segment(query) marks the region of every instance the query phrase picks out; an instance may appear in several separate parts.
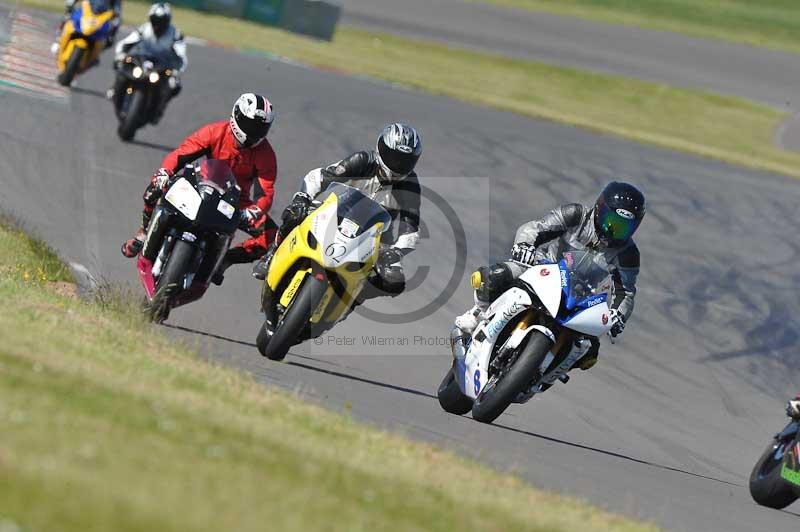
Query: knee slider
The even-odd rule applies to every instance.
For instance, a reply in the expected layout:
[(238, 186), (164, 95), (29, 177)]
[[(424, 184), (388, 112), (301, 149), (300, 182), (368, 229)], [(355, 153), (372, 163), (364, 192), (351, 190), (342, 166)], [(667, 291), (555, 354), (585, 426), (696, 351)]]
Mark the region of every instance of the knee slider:
[(508, 287), (513, 281), (513, 275), (511, 271), (505, 263), (498, 263), (490, 266), (485, 266), (480, 268), (473, 274), (471, 279), (473, 288), (475, 289), (477, 298), (481, 301), (487, 302), (491, 302), (498, 298)]

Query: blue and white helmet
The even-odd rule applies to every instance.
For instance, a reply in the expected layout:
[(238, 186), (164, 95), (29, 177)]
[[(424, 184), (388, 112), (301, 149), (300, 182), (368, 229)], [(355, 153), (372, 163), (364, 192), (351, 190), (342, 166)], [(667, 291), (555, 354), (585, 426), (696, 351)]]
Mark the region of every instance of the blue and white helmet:
[(230, 121), (230, 128), (239, 145), (246, 148), (254, 147), (262, 142), (266, 137), (272, 125), (275, 115), (273, 107), (268, 98), (252, 93), (246, 93), (241, 95), (234, 104)]
[(386, 178), (403, 178), (412, 173), (422, 152), (422, 143), (420, 135), (413, 127), (400, 123), (395, 123), (386, 126), (377, 142), (378, 162)]

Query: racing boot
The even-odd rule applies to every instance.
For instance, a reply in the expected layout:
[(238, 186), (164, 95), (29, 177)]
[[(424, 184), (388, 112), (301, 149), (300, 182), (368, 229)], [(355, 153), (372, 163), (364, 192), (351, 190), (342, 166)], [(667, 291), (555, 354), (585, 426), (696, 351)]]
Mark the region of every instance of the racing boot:
[(225, 271), (232, 265), (252, 262), (254, 259), (253, 253), (244, 249), (241, 245), (239, 245), (228, 250), (216, 273), (212, 277), (211, 282), (219, 287), (223, 283)]
[(599, 352), (600, 342), (596, 337), (591, 340), (591, 345), (587, 351), (573, 366), (585, 371), (593, 367), (597, 363)]
[(141, 252), (144, 242), (146, 234), (144, 228), (140, 226), (133, 238), (126, 241), (122, 244), (121, 251), (124, 256), (128, 258), (134, 258)]
[(269, 264), (277, 249), (278, 245), (277, 243), (273, 242), (269, 247), (265, 255), (258, 260), (253, 266), (252, 275), (255, 279), (262, 281), (266, 279), (269, 269)]

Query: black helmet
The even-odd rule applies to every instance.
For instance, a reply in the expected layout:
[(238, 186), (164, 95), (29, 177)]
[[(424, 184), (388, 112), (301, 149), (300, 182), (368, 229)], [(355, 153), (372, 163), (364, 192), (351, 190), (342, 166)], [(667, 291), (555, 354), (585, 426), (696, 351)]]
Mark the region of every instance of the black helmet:
[(601, 242), (612, 247), (617, 247), (625, 244), (633, 236), (645, 214), (646, 207), (644, 195), (639, 189), (627, 183), (619, 182), (611, 182), (605, 188), (600, 195), (594, 207), (594, 226)]
[(230, 120), (230, 128), (240, 147), (251, 148), (261, 143), (266, 137), (271, 127), (275, 117), (273, 106), (267, 98), (253, 93), (245, 93), (238, 98), (233, 107)]
[(155, 2), (151, 7), (148, 13), (150, 23), (156, 37), (161, 37), (169, 29), (171, 22), (171, 7), (169, 3), (163, 2)]
[(422, 145), (421, 138), (415, 129), (399, 122), (386, 126), (377, 142), (378, 162), (387, 178), (402, 178), (408, 176), (413, 171), (422, 151)]

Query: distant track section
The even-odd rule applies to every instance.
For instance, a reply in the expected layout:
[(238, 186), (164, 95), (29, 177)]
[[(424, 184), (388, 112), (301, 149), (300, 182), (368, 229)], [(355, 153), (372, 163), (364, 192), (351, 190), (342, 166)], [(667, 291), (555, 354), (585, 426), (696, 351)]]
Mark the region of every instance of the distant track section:
[(70, 92), (56, 82), (57, 70), (54, 57), (49, 49), (55, 35), (52, 27), (26, 13), (14, 12), (10, 17), (8, 26), (0, 29), (0, 90), (21, 93), (51, 99), (66, 101)]

